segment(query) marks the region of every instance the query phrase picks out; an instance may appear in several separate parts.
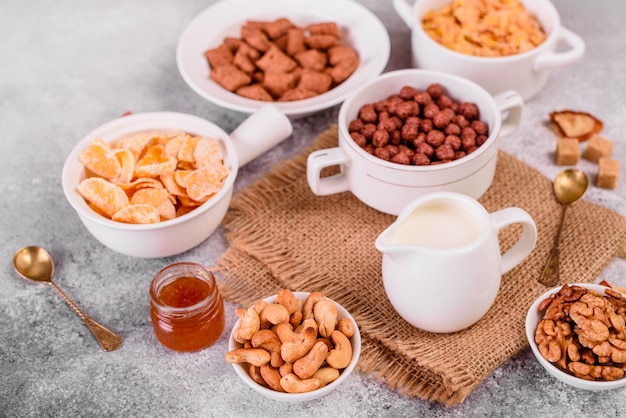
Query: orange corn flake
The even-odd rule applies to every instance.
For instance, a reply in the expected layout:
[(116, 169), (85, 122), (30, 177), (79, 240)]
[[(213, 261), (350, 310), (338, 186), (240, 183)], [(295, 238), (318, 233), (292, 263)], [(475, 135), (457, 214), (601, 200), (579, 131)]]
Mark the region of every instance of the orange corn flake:
[(112, 220), (125, 223), (140, 224), (145, 224), (156, 223), (160, 221), (160, 216), (158, 210), (152, 206), (147, 204), (139, 204), (135, 205), (130, 205), (117, 212), (113, 215)]
[(130, 199), (130, 205), (146, 204), (155, 208), (159, 212), (160, 218), (164, 220), (173, 219), (176, 214), (175, 201), (164, 188), (144, 188), (136, 191)]
[(82, 181), (78, 186), (77, 190), (88, 202), (97, 208), (100, 212), (105, 214), (110, 217), (120, 210), (129, 205), (129, 201), (128, 197), (122, 188), (105, 179), (98, 177), (91, 177)]
[(209, 199), (219, 191), (230, 171), (224, 164), (220, 143), (213, 138), (199, 137), (175, 131), (170, 132), (147, 132), (134, 134), (109, 144), (101, 139), (95, 139), (79, 154), (79, 159), (86, 169), (88, 177), (80, 183), (77, 189), (93, 210), (100, 215), (119, 222), (130, 223), (151, 223), (168, 220), (188, 213)]
[(79, 154), (79, 161), (88, 169), (96, 175), (106, 178), (115, 178), (119, 177), (121, 169), (120, 162), (105, 142), (99, 139), (95, 139), (92, 143)]
[(186, 176), (185, 181), (188, 194), (191, 199), (198, 201), (205, 201), (220, 190), (222, 182), (229, 172), (227, 168), (222, 165), (214, 165), (200, 168), (193, 171)]

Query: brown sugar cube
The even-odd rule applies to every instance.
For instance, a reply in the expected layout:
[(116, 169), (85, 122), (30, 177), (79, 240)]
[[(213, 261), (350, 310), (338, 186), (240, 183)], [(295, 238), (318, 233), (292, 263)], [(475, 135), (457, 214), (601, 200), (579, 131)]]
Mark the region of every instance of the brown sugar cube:
[(287, 91), (277, 100), (281, 102), (290, 101), (301, 100), (317, 96), (316, 92), (299, 88), (295, 88)]
[(272, 45), (269, 49), (256, 63), (257, 67), (266, 72), (282, 72), (286, 73), (291, 71), (299, 65), (291, 58), (274, 45)]
[(233, 62), (234, 56), (233, 52), (229, 46), (225, 44), (221, 44), (220, 46), (205, 51), (204, 55), (208, 62), (211, 68), (215, 68), (223, 64), (229, 64)]
[(598, 164), (598, 172), (596, 182), (597, 187), (612, 189), (616, 188), (619, 175), (619, 161), (606, 158), (600, 158)]
[(285, 52), (291, 56), (294, 56), (298, 53), (307, 50), (304, 40), (304, 29), (296, 27), (288, 30), (287, 35), (287, 44), (285, 48)]
[(236, 90), (236, 94), (253, 100), (266, 101), (273, 101), (272, 96), (259, 84), (252, 84), (250, 85), (241, 87)]
[(297, 26), (287, 18), (280, 18), (272, 22), (265, 23), (264, 29), (268, 36), (273, 40), (275, 40), (287, 34), (288, 30)]
[(596, 134), (594, 135), (588, 140), (586, 149), (584, 154), (584, 158), (588, 160), (593, 162), (598, 163), (600, 158), (610, 158), (613, 148), (613, 142)]
[(338, 27), (335, 22), (322, 22), (308, 25), (305, 29), (312, 34), (317, 35), (329, 35), (341, 40), (341, 35)]
[(316, 35), (313, 34), (304, 38), (305, 45), (309, 48), (316, 49), (320, 49), (325, 50), (338, 45), (340, 41), (337, 37), (330, 35), (326, 35), (322, 34)]
[(264, 76), (263, 86), (271, 95), (275, 97), (279, 97), (288, 90), (293, 88), (297, 85), (298, 81), (298, 74), (296, 73), (270, 72), (266, 72)]
[(236, 67), (234, 64), (224, 64), (214, 68), (210, 72), (210, 78), (223, 87), (230, 91), (235, 91), (241, 87), (250, 84), (251, 80), (250, 76)]
[(267, 36), (261, 29), (251, 26), (246, 25), (241, 27), (241, 36), (245, 42), (254, 48), (260, 51), (264, 52), (269, 50), (272, 44)]
[(581, 153), (580, 146), (580, 142), (575, 138), (568, 138), (562, 137), (557, 140), (556, 153), (556, 165), (576, 165), (579, 161)]
[(319, 94), (327, 92), (330, 88), (332, 84), (333, 80), (329, 74), (321, 72), (308, 69), (304, 69), (301, 76), (297, 87), (300, 89), (313, 91)]
[(315, 49), (311, 49), (295, 54), (294, 57), (301, 67), (306, 69), (310, 69), (316, 71), (322, 71), (327, 65), (328, 59), (327, 54), (321, 51)]

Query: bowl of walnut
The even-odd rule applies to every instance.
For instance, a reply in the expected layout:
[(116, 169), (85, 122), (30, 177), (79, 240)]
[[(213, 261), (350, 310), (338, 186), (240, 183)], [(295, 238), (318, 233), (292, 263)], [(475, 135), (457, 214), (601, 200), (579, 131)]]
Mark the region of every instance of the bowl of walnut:
[(559, 286), (546, 292), (535, 301), (530, 308), (526, 320), (526, 333), (531, 348), (536, 358), (549, 374), (565, 383), (581, 389), (595, 391), (613, 389), (626, 386), (625, 372), (626, 366), (626, 295), (610, 287), (584, 283)]
[(361, 336), (355, 320), (343, 307), (320, 292), (294, 292), (284, 289), (275, 295), (255, 302), (252, 306), (236, 309), (239, 319), (234, 326), (229, 339), (229, 352), (225, 354), (226, 361), (233, 364), (235, 371), (246, 384), (262, 395), (278, 401), (301, 402), (319, 398), (334, 390), (344, 382), (355, 368), (359, 358), (361, 346)]
[(369, 9), (351, 0), (319, 0), (312, 2), (288, 0), (223, 0), (207, 8), (191, 21), (179, 39), (176, 54), (179, 72), (190, 88), (205, 99), (225, 108), (249, 114), (267, 102), (272, 102), (284, 113), (293, 118), (306, 116), (339, 104), (355, 88), (382, 72), (386, 67), (390, 52), (389, 36), (383, 24)]

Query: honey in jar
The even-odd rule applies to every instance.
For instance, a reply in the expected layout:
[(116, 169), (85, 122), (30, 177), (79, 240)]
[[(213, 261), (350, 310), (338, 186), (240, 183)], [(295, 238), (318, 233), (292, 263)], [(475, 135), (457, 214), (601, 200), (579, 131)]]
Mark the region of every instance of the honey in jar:
[(159, 271), (153, 278), (150, 288), (150, 313), (155, 334), (160, 343), (169, 348), (176, 351), (187, 352), (200, 350), (209, 346), (219, 338), (225, 326), (225, 318), (223, 301), (219, 293), (215, 277), (206, 267), (200, 264), (191, 262), (180, 262), (168, 266)]

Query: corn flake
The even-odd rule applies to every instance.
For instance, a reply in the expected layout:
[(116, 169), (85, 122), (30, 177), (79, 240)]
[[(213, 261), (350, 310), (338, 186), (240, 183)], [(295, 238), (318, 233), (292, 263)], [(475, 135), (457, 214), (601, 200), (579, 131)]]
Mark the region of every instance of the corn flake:
[(126, 194), (122, 188), (112, 183), (105, 179), (98, 177), (91, 177), (82, 181), (78, 186), (77, 190), (88, 202), (97, 208), (99, 212), (106, 214), (110, 218), (118, 211), (129, 205), (129, 200)]
[(112, 220), (119, 222), (135, 224), (145, 224), (156, 223), (160, 221), (160, 216), (158, 210), (151, 205), (143, 204), (139, 204), (135, 205), (129, 205), (117, 212), (112, 216)]
[(151, 223), (168, 220), (188, 213), (209, 199), (221, 189), (224, 179), (230, 171), (224, 164), (220, 144), (215, 140), (174, 131), (172, 132), (160, 132), (140, 133), (123, 138), (110, 145), (101, 139), (94, 139), (79, 155), (79, 159), (86, 169), (89, 176), (78, 185), (77, 190), (86, 201), (90, 208), (100, 215), (116, 221), (128, 223)]

